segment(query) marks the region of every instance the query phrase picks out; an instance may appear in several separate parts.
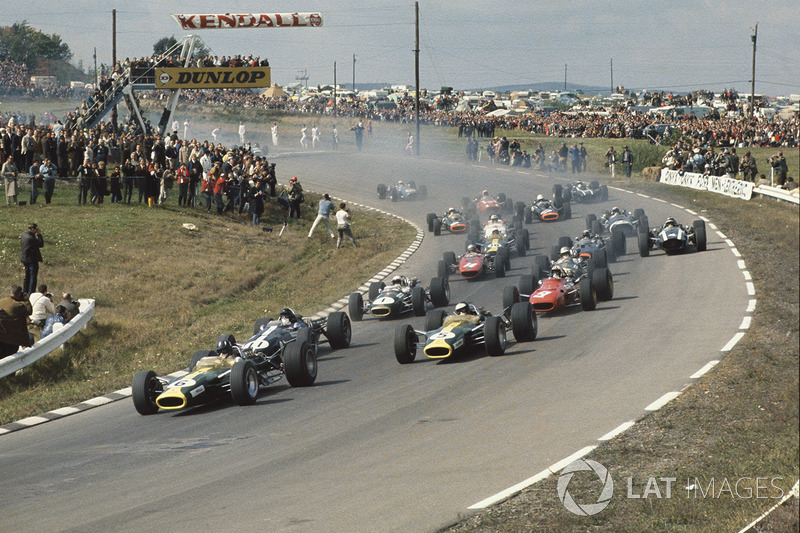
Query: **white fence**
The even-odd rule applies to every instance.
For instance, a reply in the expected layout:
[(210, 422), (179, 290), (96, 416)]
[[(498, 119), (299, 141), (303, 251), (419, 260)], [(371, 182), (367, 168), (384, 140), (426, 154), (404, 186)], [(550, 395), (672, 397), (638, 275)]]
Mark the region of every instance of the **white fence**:
[(80, 313), (58, 329), (54, 328), (54, 332), (36, 343), (31, 347), (22, 349), (15, 354), (0, 359), (0, 377), (4, 377), (17, 371), (45, 356), (61, 346), (80, 331), (95, 315), (95, 299), (79, 299), (80, 305)]
[(686, 172), (682, 173), (664, 168), (662, 168), (659, 182), (667, 184), (712, 192), (746, 200), (750, 200), (753, 193), (764, 195), (796, 204), (800, 204), (800, 197), (796, 194), (777, 187), (765, 186), (755, 187), (754, 183), (742, 180), (738, 180), (722, 176), (706, 176), (702, 174)]

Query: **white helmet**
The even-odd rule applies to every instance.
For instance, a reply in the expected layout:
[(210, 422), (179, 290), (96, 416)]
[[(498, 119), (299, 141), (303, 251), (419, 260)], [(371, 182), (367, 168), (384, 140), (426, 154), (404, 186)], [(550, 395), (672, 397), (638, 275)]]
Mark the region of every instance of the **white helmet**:
[(397, 275), (392, 278), (392, 284), (395, 285), (400, 285), (402, 282), (402, 277), (398, 275)]
[(469, 244), (467, 247), (467, 251), (470, 252), (475, 252), (476, 250), (476, 246), (473, 244)]
[(539, 194), (538, 196), (537, 194), (536, 201), (540, 201), (545, 199), (544, 198), (543, 195)]
[(562, 256), (566, 254), (569, 255), (570, 253), (570, 248), (565, 246), (560, 249), (560, 253)]
[(497, 221), (501, 220), (500, 219), (499, 215), (495, 214), (494, 214), (490, 216), (490, 220), (494, 222)]
[(460, 302), (455, 306), (454, 310), (456, 314), (469, 314), (470, 309), (468, 304), (464, 302)]

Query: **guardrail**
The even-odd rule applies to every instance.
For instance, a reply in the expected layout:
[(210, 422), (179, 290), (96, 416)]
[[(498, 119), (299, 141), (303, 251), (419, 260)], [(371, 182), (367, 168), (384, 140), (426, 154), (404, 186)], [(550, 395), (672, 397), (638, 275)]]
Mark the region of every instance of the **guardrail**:
[(81, 311), (67, 323), (43, 339), (37, 342), (31, 347), (21, 350), (15, 354), (0, 359), (0, 377), (4, 377), (17, 371), (40, 359), (58, 348), (75, 335), (95, 316), (95, 299), (79, 299)]
[(763, 185), (753, 189), (753, 192), (756, 193), (800, 205), (800, 198), (798, 195), (794, 195), (789, 191), (776, 187)]
[(759, 194), (796, 204), (800, 204), (800, 198), (797, 194), (793, 194), (789, 191), (776, 187), (765, 185), (757, 187), (751, 182), (720, 176), (709, 176), (687, 172), (683, 173), (662, 167), (659, 181), (666, 184), (708, 191), (750, 201), (753, 193)]

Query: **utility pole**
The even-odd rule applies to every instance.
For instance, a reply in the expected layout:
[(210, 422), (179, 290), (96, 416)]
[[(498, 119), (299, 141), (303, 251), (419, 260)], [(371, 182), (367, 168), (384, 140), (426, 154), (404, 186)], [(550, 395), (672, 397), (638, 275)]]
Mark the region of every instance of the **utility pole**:
[(94, 47), (93, 55), (94, 63), (95, 84), (95, 89), (98, 88), (98, 83), (97, 62), (97, 58), (96, 47)]
[(755, 102), (754, 98), (755, 92), (755, 68), (756, 54), (757, 32), (757, 28), (758, 24), (756, 23), (754, 33), (751, 37), (752, 42), (753, 46), (752, 57), (752, 74), (751, 81), (750, 118), (752, 118), (754, 114)]
[(353, 55), (352, 76), (353, 90), (354, 94), (356, 91), (356, 62), (356, 57), (354, 53)]
[(416, 133), (415, 152), (418, 157), (420, 153), (420, 123), (419, 119), (420, 105), (420, 89), (419, 66), (419, 4), (417, 0), (415, 3), (415, 81), (416, 88), (415, 95), (415, 109)]
[(564, 90), (566, 93), (567, 89), (567, 64), (565, 64), (564, 83)]
[[(116, 65), (117, 57), (117, 42), (116, 19), (116, 9), (112, 9), (112, 72)], [(114, 105), (111, 114), (112, 127), (116, 133), (118, 130), (118, 112), (117, 105)]]
[(614, 94), (614, 90), (613, 73), (613, 57), (610, 61), (611, 84), (611, 94)]
[(333, 113), (334, 119), (336, 116), (336, 107), (337, 103), (336, 98), (337, 82), (337, 78), (336, 61), (334, 61), (333, 66)]

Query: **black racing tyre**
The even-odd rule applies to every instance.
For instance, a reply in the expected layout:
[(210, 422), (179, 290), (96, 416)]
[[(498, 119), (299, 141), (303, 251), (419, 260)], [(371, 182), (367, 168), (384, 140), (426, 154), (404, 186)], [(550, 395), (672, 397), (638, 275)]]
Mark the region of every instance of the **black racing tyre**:
[(597, 297), (594, 285), (593, 286), (591, 278), (585, 277), (580, 280), (579, 285), (579, 292), (582, 309), (586, 311), (590, 311), (596, 309)]
[(570, 202), (572, 198), (572, 190), (571, 186), (570, 186), (563, 188), (562, 197), (565, 203), (566, 202)]
[(411, 325), (406, 324), (404, 325), (399, 325), (395, 328), (394, 341), (394, 350), (397, 361), (401, 364), (409, 364), (413, 362), (415, 358), (416, 352), (417, 335)]
[(501, 318), (497, 316), (488, 316), (485, 321), (484, 328), (484, 338), (487, 355), (492, 356), (500, 356), (504, 354), (506, 347), (507, 341), (505, 325)]
[(317, 376), (317, 359), (315, 349), (313, 344), (309, 342), (300, 340), (299, 335), (297, 340), (286, 345), (283, 352), (283, 357), (285, 373), (287, 380), (292, 387), (300, 387), (311, 386), (314, 382)]
[(599, 221), (596, 220), (592, 222), (592, 224), (590, 230), (593, 235), (602, 235), (602, 227)]
[(592, 180), (589, 184), (589, 188), (593, 190), (597, 190), (600, 189), (600, 185), (598, 181), (596, 180)]
[(267, 325), (267, 324), (273, 320), (269, 317), (263, 317), (256, 320), (254, 324), (254, 328), (253, 333), (254, 336), (261, 332)]
[(478, 219), (474, 218), (469, 218), (468, 221), (467, 225), (467, 229), (468, 233), (473, 233), (480, 232), (480, 222)]
[(445, 317), (447, 313), (442, 309), (434, 309), (427, 312), (425, 316), (425, 328), (426, 332), (428, 332), (441, 328)]
[(412, 307), (413, 311), (416, 316), (424, 316), (426, 311), (426, 297), (424, 288), (418, 285), (412, 287), (411, 293), (412, 299)]
[(448, 267), (457, 264), (456, 256), (454, 252), (450, 251), (445, 251), (447, 252), (443, 252), (443, 260), (444, 262)]
[(504, 278), (506, 274), (506, 262), (504, 256), (498, 251), (495, 257), (494, 264), (495, 273), (497, 278)]
[(449, 268), (443, 259), (437, 262), (437, 274), (436, 274), (438, 278), (445, 278), (445, 279), (449, 277)]
[(550, 260), (553, 261), (557, 261), (560, 257), (560, 248), (558, 245), (554, 245), (551, 247), (550, 254)]
[(428, 232), (433, 232), (433, 221), (436, 217), (436, 213), (428, 213), (426, 216), (426, 221), (428, 228)]
[(462, 204), (462, 208), (466, 211), (468, 210), (472, 203), (471, 200), (467, 197), (462, 197), (461, 204)]
[(531, 303), (527, 301), (514, 304), (511, 310), (511, 315), (512, 331), (517, 342), (529, 342), (535, 340), (538, 332), (538, 324), (535, 311)]
[(696, 220), (692, 222), (694, 231), (696, 248), (698, 252), (706, 251), (707, 247), (707, 239), (705, 222), (701, 220)]
[(643, 232), (648, 233), (649, 231), (649, 221), (647, 216), (643, 214), (640, 218), (639, 221), (638, 228), (638, 232), (641, 233)]
[(532, 223), (532, 215), (533, 217), (532, 211), (530, 207), (525, 208), (524, 217), (524, 221), (527, 225)]
[(438, 277), (431, 279), (430, 288), (430, 296), (432, 304), (436, 307), (443, 307), (448, 305), (450, 301), (450, 291), (449, 282), (446, 276), (444, 277)]
[(522, 240), (524, 242), (526, 251), (530, 250), (530, 234), (527, 228), (524, 228), (521, 230)]
[(230, 390), (233, 400), (239, 405), (251, 405), (255, 403), (259, 392), (259, 378), (254, 362), (248, 359), (241, 359), (236, 361), (231, 369), (230, 380)]
[(326, 323), (325, 335), (328, 339), (330, 345), (332, 349), (344, 349), (350, 346), (352, 335), (352, 329), (350, 320), (345, 312), (338, 311), (329, 313)]
[(188, 371), (192, 372), (197, 364), (200, 360), (206, 357), (215, 357), (218, 355), (216, 351), (212, 350), (201, 350), (195, 352), (191, 357), (189, 366)]
[(561, 236), (558, 240), (558, 244), (559, 250), (563, 247), (572, 248), (573, 244), (572, 239), (567, 236)]
[(511, 307), (521, 299), (520, 295), (520, 291), (513, 285), (505, 286), (502, 293), (502, 305), (504, 313), (510, 313)]
[(593, 222), (597, 221), (597, 216), (594, 214), (587, 214), (585, 218), (586, 228), (586, 229), (591, 231), (593, 226)]
[(594, 271), (597, 267), (597, 259), (595, 255), (591, 255), (586, 261), (585, 271), (590, 278)]
[(516, 246), (516, 250), (519, 257), (520, 255), (521, 257), (526, 255), (526, 249), (525, 242), (523, 241), (521, 237), (521, 232), (517, 232), (520, 236), (515, 242)]
[(503, 204), (505, 203), (507, 198), (505, 193), (499, 193), (497, 197), (496, 196), (497, 201), (501, 204)]
[(603, 201), (607, 201), (608, 199), (608, 188), (606, 185), (602, 185), (600, 188), (601, 200)]
[(566, 220), (572, 219), (571, 218), (572, 213), (571, 208), (571, 203), (569, 202), (564, 202), (563, 207), (564, 205), (563, 214), (563, 218)]
[(154, 371), (150, 370), (148, 371), (140, 371), (135, 374), (132, 384), (132, 398), (136, 411), (142, 415), (149, 415), (157, 413), (159, 409), (155, 401), (157, 396), (164, 390)]
[(608, 257), (606, 248), (598, 248), (592, 255), (594, 262), (595, 268), (608, 268)]
[(539, 254), (534, 257), (534, 263), (531, 269), (532, 273), (536, 275), (537, 277), (541, 277), (547, 273), (550, 269), (550, 261), (545, 255)]
[(531, 274), (529, 275), (524, 275), (520, 276), (519, 285), (519, 292), (529, 298), (536, 291), (538, 287), (539, 276)]
[(433, 222), (433, 232), (434, 236), (440, 236), (441, 234), (442, 226), (442, 222), (439, 218), (435, 218)]
[(607, 240), (604, 248), (606, 253), (607, 261), (609, 263), (616, 263), (617, 259), (616, 254), (614, 250), (610, 240)]
[(396, 202), (400, 199), (400, 195), (398, 190), (394, 188), (393, 188), (389, 191), (389, 195), (392, 202)]
[(354, 292), (350, 294), (348, 304), (348, 310), (351, 320), (357, 322), (361, 321), (363, 318), (364, 310), (363, 295), (359, 292)]
[(627, 250), (627, 240), (624, 231), (615, 228), (612, 232), (611, 237), (611, 244), (615, 254), (617, 258), (621, 257), (626, 254)]
[(613, 279), (610, 271), (606, 268), (597, 268), (592, 275), (592, 283), (595, 288), (598, 301), (610, 301), (613, 297)]
[(510, 270), (511, 268), (510, 256), (507, 248), (503, 248), (501, 249), (500, 250), (500, 254), (503, 258), (506, 271)]
[(380, 293), (385, 287), (384, 282), (372, 282), (369, 287), (369, 300), (372, 301), (376, 299)]
[(507, 197), (502, 207), (506, 211), (513, 214), (514, 212), (514, 203), (512, 199)]
[(650, 238), (649, 231), (644, 232), (640, 231), (638, 234), (638, 245), (639, 253), (641, 257), (648, 257), (650, 250)]
[(524, 202), (518, 200), (515, 204), (515, 208), (514, 212), (516, 216), (520, 218), (521, 220), (524, 219), (525, 211), (525, 206)]
[(552, 203), (553, 207), (557, 209), (562, 209), (563, 205), (564, 205), (563, 198), (559, 196), (555, 196)]
[(644, 209), (640, 208), (636, 208), (633, 213), (633, 216), (634, 220), (640, 220), (642, 216), (646, 215)]
[(554, 200), (562, 200), (563, 196), (563, 186), (560, 184), (554, 184), (553, 187), (553, 196)]
[(381, 199), (385, 199), (387, 195), (388, 189), (386, 185), (384, 184), (380, 184), (377, 186), (377, 190), (378, 198)]
[(415, 181), (416, 180), (411, 180), (408, 182), (408, 186), (412, 189), (418, 189), (417, 185)]

